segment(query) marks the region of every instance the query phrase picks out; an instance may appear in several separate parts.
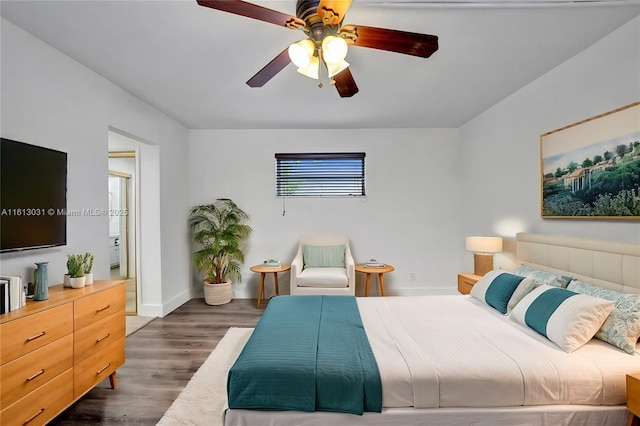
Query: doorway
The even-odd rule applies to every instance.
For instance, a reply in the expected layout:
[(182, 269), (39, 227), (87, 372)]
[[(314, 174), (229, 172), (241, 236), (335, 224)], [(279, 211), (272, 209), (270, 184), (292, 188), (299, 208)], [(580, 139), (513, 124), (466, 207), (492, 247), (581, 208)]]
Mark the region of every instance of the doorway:
[(110, 273), (111, 279), (121, 279), (126, 280), (126, 303), (125, 310), (128, 315), (137, 315), (138, 311), (137, 279), (136, 244), (136, 217), (134, 181), (135, 177), (135, 151), (129, 152), (109, 152), (109, 175), (108, 184), (110, 213), (109, 218), (109, 233)]

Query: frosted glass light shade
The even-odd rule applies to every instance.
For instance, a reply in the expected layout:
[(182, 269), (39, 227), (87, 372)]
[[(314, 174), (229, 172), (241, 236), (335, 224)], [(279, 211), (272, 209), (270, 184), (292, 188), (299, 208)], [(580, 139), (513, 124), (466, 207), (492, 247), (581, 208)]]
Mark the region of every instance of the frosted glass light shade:
[(297, 67), (303, 69), (309, 66), (314, 55), (315, 49), (315, 44), (311, 39), (307, 39), (291, 44), (288, 49), (288, 53), (291, 60)]
[(336, 64), (331, 64), (327, 63), (328, 77), (331, 78), (342, 71), (348, 67), (349, 67), (349, 63), (347, 63), (347, 62), (343, 60)]
[(346, 41), (341, 37), (332, 36), (328, 36), (323, 39), (322, 44), (322, 51), (323, 59), (327, 65), (334, 65), (339, 63), (345, 59), (348, 49)]
[(466, 237), (466, 250), (474, 252), (485, 253), (494, 253), (502, 251), (502, 246), (503, 242), (502, 238), (498, 237)]
[(298, 68), (297, 71), (301, 74), (314, 79), (319, 79), (319, 58), (313, 55), (310, 59), (309, 65), (303, 68)]

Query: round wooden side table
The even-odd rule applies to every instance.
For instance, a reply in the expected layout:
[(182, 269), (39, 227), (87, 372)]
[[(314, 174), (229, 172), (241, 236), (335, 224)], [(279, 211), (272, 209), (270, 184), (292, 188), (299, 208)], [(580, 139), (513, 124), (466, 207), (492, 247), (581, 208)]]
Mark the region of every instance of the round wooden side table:
[(290, 265), (286, 264), (283, 264), (278, 267), (265, 266), (261, 264), (250, 267), (250, 270), (257, 273), (260, 273), (260, 284), (258, 297), (257, 302), (257, 308), (259, 308), (261, 304), (261, 300), (264, 295), (264, 287), (265, 275), (268, 273), (273, 273), (274, 283), (275, 295), (279, 295), (278, 280), (278, 272), (284, 272), (290, 270)]
[(380, 291), (381, 296), (384, 296), (384, 285), (383, 274), (394, 271), (394, 267), (385, 263), (385, 266), (379, 267), (365, 266), (365, 263), (355, 264), (355, 271), (357, 272), (366, 273), (366, 278), (365, 297), (368, 297), (370, 281), (371, 274), (377, 274), (379, 283)]

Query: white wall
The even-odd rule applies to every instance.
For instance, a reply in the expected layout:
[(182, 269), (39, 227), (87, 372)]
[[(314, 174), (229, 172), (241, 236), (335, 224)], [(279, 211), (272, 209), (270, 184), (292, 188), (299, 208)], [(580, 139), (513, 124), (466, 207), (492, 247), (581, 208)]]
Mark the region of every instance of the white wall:
[[(374, 258), (393, 265), (396, 271), (385, 276), (385, 290), (390, 294), (433, 293), (454, 292), (460, 263), (458, 243), (461, 238), (460, 227), (459, 147), (457, 129), (375, 129), (363, 130), (191, 130), (190, 147), (190, 201), (192, 205), (212, 202), (217, 198), (231, 198), (250, 215), (253, 229), (243, 270), (243, 282), (234, 286), (235, 297), (257, 297), (258, 276), (248, 269), (268, 258), (278, 258), (287, 264), (294, 256), (299, 235), (316, 232), (345, 234), (349, 236), (354, 257), (359, 262)], [(346, 152), (366, 152), (366, 198), (325, 198), (283, 199), (275, 197), (275, 152)], [(280, 276), (281, 293), (288, 293), (289, 273)], [(193, 287), (201, 293), (200, 276), (194, 272)], [(273, 294), (271, 277), (266, 282), (267, 295)], [(359, 276), (358, 292), (363, 293), (364, 278)], [(414, 272), (415, 282), (409, 279)]]
[[(108, 209), (108, 134), (110, 126), (153, 143), (159, 153), (160, 185), (161, 192), (159, 221), (163, 236), (155, 261), (156, 275), (152, 277), (153, 287), (144, 293), (140, 312), (144, 314), (163, 315), (190, 298), (190, 285), (185, 271), (189, 270), (188, 235), (185, 228), (189, 204), (186, 192), (188, 181), (184, 171), (187, 166), (188, 131), (181, 125), (100, 76), (3, 19), (1, 23), (1, 43), (2, 137), (66, 151), (68, 155), (68, 209)], [(63, 248), (4, 254), (0, 257), (1, 273), (29, 276), (35, 261), (49, 261), (50, 284), (61, 282), (66, 269), (66, 254), (89, 251), (96, 255), (94, 270), (96, 279), (109, 279), (108, 216), (94, 217), (68, 217), (68, 245)], [(145, 293), (151, 302), (145, 306)]]
[[(547, 233), (601, 239), (640, 242), (640, 221), (626, 220), (542, 219), (540, 215), (540, 135), (545, 133), (637, 101), (640, 97), (640, 17), (635, 19), (464, 125), (460, 130), (464, 163), (463, 194), (467, 213), (462, 228), (466, 235), (499, 235), (512, 239), (517, 231)], [(496, 255), (496, 266), (512, 267), (514, 245), (507, 240), (507, 253)], [(472, 257), (469, 253), (463, 259), (462, 269), (470, 270), (473, 264)]]

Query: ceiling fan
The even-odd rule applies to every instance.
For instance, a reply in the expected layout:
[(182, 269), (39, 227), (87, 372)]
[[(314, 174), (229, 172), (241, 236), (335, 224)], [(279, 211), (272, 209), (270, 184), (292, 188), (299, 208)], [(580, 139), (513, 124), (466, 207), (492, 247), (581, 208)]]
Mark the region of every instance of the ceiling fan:
[(358, 92), (358, 88), (345, 60), (348, 45), (378, 49), (426, 58), (430, 57), (438, 48), (438, 36), (375, 27), (356, 25), (343, 25), (343, 19), (353, 0), (296, 0), (296, 17), (241, 0), (197, 0), (198, 5), (294, 29), (302, 29), (308, 38), (292, 44), (286, 48), (262, 69), (246, 82), (251, 87), (262, 87), (292, 61), (298, 68), (299, 73), (319, 80), (320, 64), (324, 64), (328, 76), (341, 97), (350, 97)]

